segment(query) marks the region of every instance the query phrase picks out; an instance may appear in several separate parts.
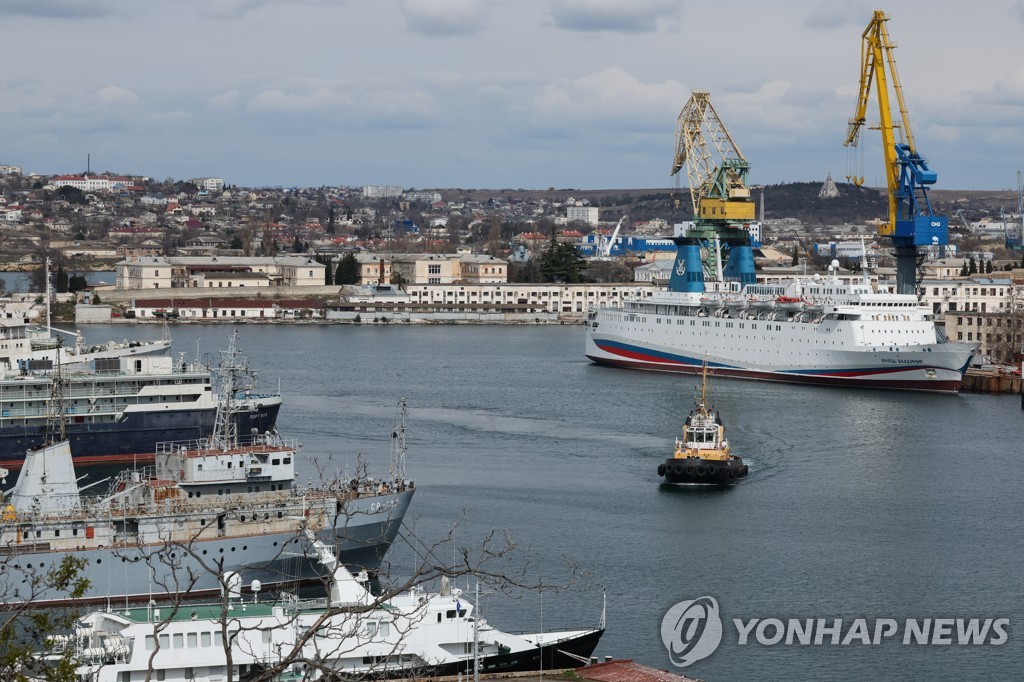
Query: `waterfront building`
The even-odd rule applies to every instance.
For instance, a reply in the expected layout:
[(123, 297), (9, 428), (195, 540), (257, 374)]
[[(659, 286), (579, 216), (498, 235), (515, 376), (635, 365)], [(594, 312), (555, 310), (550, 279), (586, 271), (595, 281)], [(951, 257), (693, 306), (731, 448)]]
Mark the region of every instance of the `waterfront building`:
[(966, 259), (962, 257), (948, 257), (934, 260), (927, 261), (921, 266), (924, 272), (925, 278), (944, 279), (959, 278)]
[(947, 312), (945, 316), (946, 335), (952, 340), (979, 343), (979, 352), (997, 362), (1012, 363), (1020, 362), (1024, 353), (1024, 307), (1015, 310), (1005, 309), (994, 312)]
[(323, 317), (324, 310), (321, 302), (315, 299), (254, 299), (205, 297), (203, 298), (169, 298), (133, 300), (130, 309), (136, 318), (145, 320), (166, 319), (169, 313), (181, 320), (224, 320), (253, 321), (319, 319)]
[(674, 266), (674, 259), (668, 258), (662, 258), (644, 264), (633, 269), (634, 275), (634, 281), (638, 283), (645, 283), (663, 286), (667, 284), (671, 276), (672, 270)]
[[(630, 235), (619, 235), (612, 241), (608, 256), (637, 256), (649, 254), (663, 253), (670, 254), (674, 260), (677, 249), (675, 244), (670, 238)], [(577, 243), (577, 249), (583, 257), (594, 257), (601, 256), (603, 250), (608, 249), (609, 236), (593, 232), (588, 235), (582, 236)]]
[(507, 261), (487, 255), (467, 253), (445, 254), (407, 254), (388, 257), (362, 252), (355, 254), (361, 269), (360, 285), (372, 285), (391, 282), (393, 272), (399, 275), (403, 283), (414, 284), (450, 284), (455, 283), (488, 284), (503, 283), (507, 281)]
[(220, 288), (238, 286), (322, 286), (325, 279), (325, 266), (304, 255), (290, 255), (273, 257), (216, 256), (204, 257), (160, 257), (128, 258), (115, 264), (116, 278), (115, 290), (131, 290), (185, 288)]
[(412, 303), (439, 305), (517, 304), (533, 307), (566, 319), (582, 318), (590, 308), (621, 301), (623, 296), (650, 296), (656, 288), (649, 285), (630, 283), (596, 284), (553, 284), (549, 283), (519, 284), (454, 284), (409, 284), (404, 287)]
[(938, 316), (967, 311), (982, 313), (992, 313), (1005, 311), (1014, 307), (1012, 300), (1016, 297), (1014, 284), (1012, 279), (974, 276), (966, 279), (925, 279), (918, 286), (918, 294), (922, 303), (931, 307), (934, 314)]

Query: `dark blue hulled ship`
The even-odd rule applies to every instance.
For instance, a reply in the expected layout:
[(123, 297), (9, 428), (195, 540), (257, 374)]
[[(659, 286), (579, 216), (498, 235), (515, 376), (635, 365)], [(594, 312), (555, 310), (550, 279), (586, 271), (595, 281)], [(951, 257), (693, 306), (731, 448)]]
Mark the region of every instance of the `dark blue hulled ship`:
[[(261, 434), (274, 431), (282, 400), (280, 395), (253, 392), (255, 376), (236, 349), (233, 336), (230, 347), (218, 368), (165, 356), (129, 356), (95, 359), (86, 370), (60, 372), (64, 382), (64, 405), (67, 433), (76, 464), (144, 463), (153, 457), (158, 442), (206, 438), (213, 432), (219, 399), (214, 387), (215, 380), (232, 382), (234, 398), (233, 418), (238, 434)], [(21, 368), (0, 374), (0, 466), (13, 469), (21, 468), (25, 451), (43, 445), (54, 371)]]

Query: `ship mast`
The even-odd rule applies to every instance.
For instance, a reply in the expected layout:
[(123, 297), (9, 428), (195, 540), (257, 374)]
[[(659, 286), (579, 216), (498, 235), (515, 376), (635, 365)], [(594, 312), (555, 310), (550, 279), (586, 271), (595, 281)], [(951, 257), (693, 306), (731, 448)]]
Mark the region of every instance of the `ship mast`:
[[(48, 335), (52, 335), (51, 326), (51, 289), (50, 266), (50, 258), (48, 255), (45, 260), (46, 301), (46, 327)], [(59, 355), (59, 348), (58, 350), (58, 357)]]
[(405, 474), (406, 445), (405, 436), (405, 423), (408, 412), (406, 399), (402, 397), (399, 401), (400, 412), (396, 420), (396, 424), (392, 434), (392, 446), (391, 451), (390, 474), (392, 480), (405, 480)]
[(251, 371), (237, 348), (238, 333), (236, 329), (229, 338), (228, 350), (222, 352), (222, 360), (219, 366), (210, 369), (219, 378), (220, 397), (216, 412), (214, 429), (209, 441), (211, 447), (226, 450), (238, 446), (237, 426), (234, 417), (237, 410), (237, 392), (242, 388), (241, 377)]
[(701, 397), (699, 407), (702, 412), (706, 412), (707, 400), (707, 386), (708, 364), (709, 363), (706, 354), (703, 361), (702, 372)]
[(66, 420), (65, 385), (61, 364), (61, 355), (62, 341), (58, 337), (57, 344), (56, 363), (51, 384), (51, 393), (47, 408), (47, 415), (43, 447), (47, 447), (56, 443), (66, 440)]

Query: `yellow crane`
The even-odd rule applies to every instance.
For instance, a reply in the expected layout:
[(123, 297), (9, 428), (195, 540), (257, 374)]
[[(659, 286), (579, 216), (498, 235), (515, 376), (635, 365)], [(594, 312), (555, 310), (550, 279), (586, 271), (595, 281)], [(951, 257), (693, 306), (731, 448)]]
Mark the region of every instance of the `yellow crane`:
[(678, 181), (681, 170), (686, 166), (693, 211), (694, 222), (680, 242), (699, 246), (704, 269), (708, 275), (721, 276), (746, 283), (755, 281), (750, 235), (747, 225), (755, 220), (755, 209), (746, 180), (750, 167), (711, 102), (710, 91), (694, 90), (677, 118), (675, 148), (671, 173)]
[[(888, 201), (888, 219), (879, 225), (879, 234), (890, 237), (893, 241), (897, 262), (897, 293), (914, 293), (916, 288), (916, 270), (918, 259), (918, 247), (948, 244), (948, 220), (932, 212), (927, 189), (937, 181), (937, 174), (929, 168), (917, 150), (893, 53), (895, 46), (890, 40), (885, 24), (890, 18), (880, 10), (874, 12), (871, 20), (862, 35), (860, 88), (854, 116), (850, 119), (844, 147), (857, 147), (865, 123), (869, 99), (874, 85), (878, 102)], [(890, 87), (899, 106), (902, 140), (896, 141), (897, 124), (893, 119), (890, 94)], [(863, 177), (852, 178), (859, 186), (863, 181)]]

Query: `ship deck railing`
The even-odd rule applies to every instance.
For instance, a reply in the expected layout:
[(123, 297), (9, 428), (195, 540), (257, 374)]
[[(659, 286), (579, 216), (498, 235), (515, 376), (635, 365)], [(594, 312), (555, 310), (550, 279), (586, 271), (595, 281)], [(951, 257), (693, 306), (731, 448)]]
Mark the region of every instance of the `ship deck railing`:
[[(396, 494), (414, 489), (412, 481), (382, 481), (368, 479), (364, 480), (338, 480), (316, 487), (296, 487), (284, 491), (246, 492), (188, 498), (176, 496), (141, 504), (129, 504), (125, 498), (111, 499), (109, 495), (83, 497), (79, 507), (56, 511), (3, 509), (1, 513), (4, 533), (15, 532), (19, 535), (29, 527), (52, 525), (67, 527), (104, 522), (122, 523), (147, 515), (175, 516), (202, 513), (216, 514), (226, 512), (254, 513), (257, 508), (262, 511), (293, 509), (312, 506), (327, 500), (333, 500), (340, 503), (389, 494)], [(38, 544), (34, 538), (21, 541), (23, 548)], [(340, 518), (347, 512), (343, 509), (338, 512)], [(18, 542), (12, 538), (10, 544)]]
[(218, 447), (215, 440), (207, 439), (196, 439), (176, 441), (157, 442), (155, 452), (158, 457), (165, 455), (172, 455), (188, 457), (194, 457), (239, 454), (244, 454), (247, 449), (259, 448), (268, 452), (297, 451), (301, 445), (297, 438), (284, 438), (274, 433), (238, 436), (227, 449)]
[[(126, 378), (144, 378), (158, 376), (169, 376), (182, 377), (186, 376), (209, 377), (211, 372), (200, 365), (185, 365), (173, 364), (170, 370), (156, 369), (139, 371), (105, 370), (98, 371), (62, 368), (61, 374), (65, 381), (83, 380), (95, 382), (104, 382), (111, 379)], [(48, 385), (57, 369), (35, 369), (27, 371), (12, 369), (0, 372), (0, 379), (20, 379), (26, 382), (38, 381)]]

